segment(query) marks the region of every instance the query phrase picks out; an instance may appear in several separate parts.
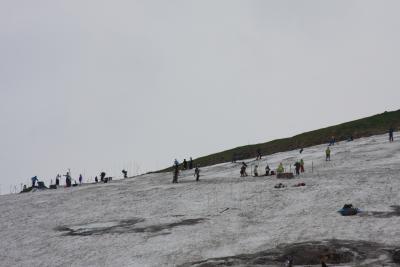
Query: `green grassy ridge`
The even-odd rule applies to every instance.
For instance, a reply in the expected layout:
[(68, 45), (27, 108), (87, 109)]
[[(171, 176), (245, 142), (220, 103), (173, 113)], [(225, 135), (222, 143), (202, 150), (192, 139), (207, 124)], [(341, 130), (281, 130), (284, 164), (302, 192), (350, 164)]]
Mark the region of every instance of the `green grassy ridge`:
[[(279, 139), (263, 143), (243, 146), (216, 153), (198, 158), (194, 160), (195, 164), (198, 164), (203, 167), (231, 161), (235, 153), (238, 160), (242, 160), (256, 157), (256, 153), (257, 149), (260, 149), (262, 154), (266, 155), (293, 150), (327, 143), (331, 136), (335, 136), (337, 141), (341, 141), (346, 140), (351, 134), (354, 139), (364, 137), (380, 134), (387, 133), (389, 128), (392, 127), (396, 130), (398, 130), (400, 125), (400, 109), (396, 111), (386, 112), (361, 119), (356, 120), (329, 127), (307, 132), (287, 138)], [(172, 171), (172, 167), (170, 167), (165, 169), (157, 171), (158, 172)]]

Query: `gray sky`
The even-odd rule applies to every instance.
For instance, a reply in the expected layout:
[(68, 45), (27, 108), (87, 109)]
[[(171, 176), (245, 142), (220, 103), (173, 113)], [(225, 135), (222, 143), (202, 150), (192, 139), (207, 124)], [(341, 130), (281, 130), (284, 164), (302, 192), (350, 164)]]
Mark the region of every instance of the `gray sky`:
[(400, 18), (398, 14), (400, 1), (232, 1), (148, 1), (59, 1), (3, 0), (0, 4), (0, 193), (8, 193), (11, 185), (26, 183), (34, 174), (47, 181), (70, 168), (75, 179), (80, 172), (91, 178), (104, 169), (112, 175), (119, 175), (122, 167), (135, 171), (147, 171), (169, 166), (174, 158), (195, 157), (242, 145), (267, 141), (399, 108)]

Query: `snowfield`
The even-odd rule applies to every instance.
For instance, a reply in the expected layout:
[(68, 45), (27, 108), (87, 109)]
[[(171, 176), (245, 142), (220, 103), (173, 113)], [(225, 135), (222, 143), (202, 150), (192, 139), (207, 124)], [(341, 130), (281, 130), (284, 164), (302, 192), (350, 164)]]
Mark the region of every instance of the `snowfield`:
[[(282, 266), (287, 255), (294, 257), (294, 266), (319, 266), (319, 257), (323, 254), (327, 257), (328, 266), (400, 266), (400, 221), (400, 140), (400, 135), (395, 133), (395, 143), (389, 143), (387, 135), (358, 139), (352, 142), (341, 142), (332, 147), (331, 162), (325, 162), (324, 145), (307, 148), (300, 155), (298, 150), (270, 155), (257, 162), (253, 159), (247, 161), (250, 167), (259, 164), (259, 173), (263, 174), (267, 162), (273, 170), (282, 161), (287, 171), (293, 171), (295, 159), (304, 158), (306, 172), (293, 179), (278, 179), (274, 176), (239, 177), (240, 163), (227, 163), (201, 168), (200, 182), (195, 182), (194, 170), (182, 172), (178, 184), (172, 184), (172, 173), (151, 174), (104, 184), (89, 184), (77, 187), (13, 195), (0, 196), (0, 266), (218, 266)], [(359, 215), (344, 217), (337, 212), (345, 203), (351, 203), (363, 211)], [(284, 183), (287, 188), (275, 189), (274, 184)], [(307, 183), (305, 187), (292, 187), (299, 182)]]

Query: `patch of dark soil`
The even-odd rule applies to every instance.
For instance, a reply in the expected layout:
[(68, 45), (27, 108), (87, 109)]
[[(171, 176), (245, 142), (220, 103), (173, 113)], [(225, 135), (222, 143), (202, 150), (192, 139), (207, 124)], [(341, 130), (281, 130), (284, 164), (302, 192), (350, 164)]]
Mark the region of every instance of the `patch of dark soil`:
[(320, 266), (320, 260), (323, 258), (327, 264), (344, 264), (352, 266), (390, 266), (400, 261), (400, 248), (391, 247), (372, 242), (364, 241), (342, 240), (327, 240), (323, 241), (314, 241), (290, 244), (286, 244), (280, 245), (273, 249), (262, 251), (252, 254), (240, 254), (234, 256), (210, 259), (201, 261), (182, 264), (181, 267), (195, 267), (234, 266), (282, 266), (288, 258), (293, 258), (293, 266), (305, 266), (316, 265)]
[(202, 222), (205, 220), (204, 218), (188, 219), (177, 222), (156, 225), (152, 225), (141, 227), (136, 227), (136, 224), (145, 220), (141, 218), (132, 218), (134, 219), (125, 220), (117, 222), (113, 222), (92, 224), (71, 227), (63, 226), (56, 227), (55, 230), (65, 232), (64, 235), (69, 236), (87, 236), (109, 234), (141, 233), (155, 233), (160, 232), (164, 230), (169, 230), (179, 226), (185, 226), (194, 225)]
[(393, 262), (398, 263), (400, 264), (400, 249), (396, 249), (392, 252), (392, 256)]
[(369, 216), (377, 218), (387, 218), (396, 217), (400, 216), (400, 206), (396, 205), (389, 206), (392, 208), (392, 211), (386, 212), (388, 211), (366, 211), (361, 213), (360, 216)]

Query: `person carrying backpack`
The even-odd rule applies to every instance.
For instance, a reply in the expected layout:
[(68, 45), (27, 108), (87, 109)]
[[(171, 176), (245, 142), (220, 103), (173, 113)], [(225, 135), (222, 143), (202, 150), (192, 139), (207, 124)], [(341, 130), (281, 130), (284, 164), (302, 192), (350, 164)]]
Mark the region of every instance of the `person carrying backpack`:
[(329, 147), (327, 147), (326, 151), (325, 149), (326, 157), (326, 161), (330, 161), (331, 159), (330, 160), (331, 151)]
[(268, 164), (265, 169), (265, 176), (269, 176), (270, 170), (270, 168)]
[(32, 184), (32, 188), (35, 187), (36, 183), (37, 181), (38, 183), (38, 179), (37, 176), (35, 176), (31, 178)]
[(300, 166), (301, 166), (299, 161), (296, 161), (295, 165), (294, 163), (296, 174), (296, 175), (300, 175)]
[(280, 174), (284, 172), (284, 168), (282, 162), (281, 162), (278, 167), (276, 171), (277, 171), (278, 174)]
[(105, 172), (101, 172), (100, 175), (100, 181), (103, 182), (105, 181), (106, 173)]

